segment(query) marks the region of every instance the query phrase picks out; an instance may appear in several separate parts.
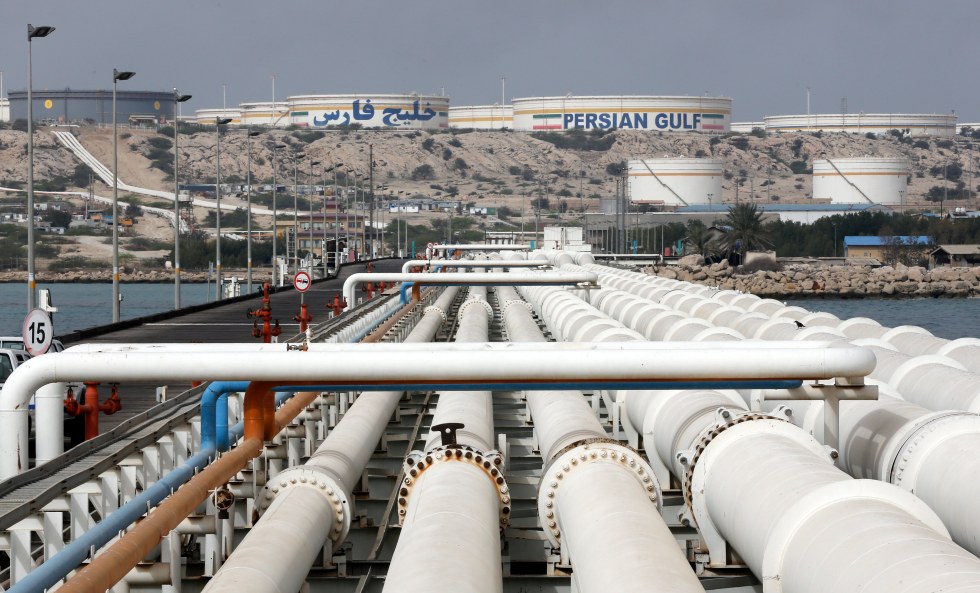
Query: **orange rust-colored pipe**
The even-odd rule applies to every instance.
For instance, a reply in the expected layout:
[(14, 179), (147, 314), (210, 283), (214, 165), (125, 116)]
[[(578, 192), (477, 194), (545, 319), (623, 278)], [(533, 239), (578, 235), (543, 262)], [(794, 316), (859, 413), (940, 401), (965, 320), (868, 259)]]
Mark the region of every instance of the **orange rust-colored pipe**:
[[(413, 302), (408, 303), (391, 317), (380, 325), (360, 341), (363, 343), (375, 343), (380, 341), (384, 335), (408, 313), (415, 307), (416, 303), (419, 299), (415, 298)], [(432, 289), (427, 287), (426, 293)], [(413, 287), (413, 291), (417, 288), (418, 287)]]
[[(258, 456), (263, 448), (263, 404), (249, 406), (249, 395), (251, 390), (252, 400), (262, 400), (273, 384), (253, 382), (246, 392), (245, 423), (244, 439), (241, 444), (223, 455), (182, 486), (156, 509), (69, 579), (58, 591), (66, 593), (102, 593), (124, 578), (129, 571), (149, 553), (199, 505), (207, 499), (211, 491), (223, 485), (243, 468), (252, 459)], [(275, 426), (283, 427), (316, 400), (316, 392), (301, 392), (294, 396), (272, 415)]]

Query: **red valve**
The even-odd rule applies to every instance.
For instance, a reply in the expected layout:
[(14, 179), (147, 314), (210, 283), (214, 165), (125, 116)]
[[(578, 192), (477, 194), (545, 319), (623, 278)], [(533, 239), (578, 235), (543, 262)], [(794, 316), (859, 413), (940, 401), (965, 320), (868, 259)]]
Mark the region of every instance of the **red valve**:
[(66, 413), (73, 417), (84, 416), (85, 434), (85, 440), (93, 439), (99, 435), (99, 412), (111, 415), (122, 409), (122, 404), (118, 394), (118, 384), (112, 384), (110, 397), (104, 402), (100, 403), (98, 399), (98, 383), (85, 383), (84, 403), (80, 403), (74, 397), (73, 391), (69, 388), (64, 401), (64, 408)]
[[(253, 327), (251, 331), (253, 337), (257, 338), (261, 337), (265, 343), (271, 343), (271, 338), (280, 335), (282, 329), (279, 329), (278, 320), (276, 320), (276, 328), (272, 329), (271, 322), (272, 312), (270, 296), (270, 287), (269, 283), (263, 283), (263, 298), (261, 308), (247, 311), (247, 317), (253, 318), (257, 318), (253, 323)], [(258, 328), (258, 320), (262, 320), (262, 328)]]
[(341, 298), (340, 294), (336, 294), (332, 302), (326, 305), (328, 309), (332, 309), (334, 317), (340, 316), (343, 312), (347, 305), (346, 300)]
[(305, 334), (309, 322), (313, 321), (313, 317), (309, 314), (307, 305), (305, 302), (300, 305), (300, 311), (298, 315), (293, 320), (300, 324), (300, 332)]

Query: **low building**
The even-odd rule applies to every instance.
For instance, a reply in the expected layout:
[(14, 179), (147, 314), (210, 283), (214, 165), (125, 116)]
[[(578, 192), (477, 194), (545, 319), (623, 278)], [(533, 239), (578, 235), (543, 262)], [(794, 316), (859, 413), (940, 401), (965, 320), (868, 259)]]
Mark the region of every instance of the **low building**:
[(899, 263), (913, 264), (925, 258), (929, 247), (936, 242), (930, 237), (910, 236), (844, 236), (844, 249), (845, 261), (853, 263), (859, 260), (874, 260), (886, 264)]
[(980, 266), (980, 244), (963, 244), (959, 245), (939, 245), (929, 253), (929, 260), (930, 268), (938, 266), (961, 267), (971, 267)]

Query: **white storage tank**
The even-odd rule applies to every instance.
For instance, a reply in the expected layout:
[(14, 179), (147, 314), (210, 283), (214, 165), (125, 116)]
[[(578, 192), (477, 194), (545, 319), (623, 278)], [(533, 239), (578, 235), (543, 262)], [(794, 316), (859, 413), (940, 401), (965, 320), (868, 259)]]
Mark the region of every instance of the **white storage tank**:
[(843, 204), (860, 203), (870, 203), (892, 205), (904, 204), (910, 167), (907, 160), (900, 158), (886, 158), (863, 157), (853, 158), (815, 159), (813, 163), (813, 199), (828, 199), (833, 203)]
[(199, 109), (195, 111), (194, 119), (198, 125), (208, 125), (215, 126), (216, 118), (227, 119), (231, 119), (230, 125), (238, 125), (241, 121), (242, 113), (240, 108), (228, 108), (226, 109), (216, 108), (214, 109)]
[(881, 114), (849, 113), (847, 114), (824, 114), (768, 116), (764, 118), (766, 132), (844, 132), (858, 134), (865, 134), (869, 132), (881, 135), (887, 134), (891, 130), (898, 130), (907, 135), (922, 136), (952, 137), (956, 132), (956, 114)]
[(485, 130), (513, 129), (513, 107), (509, 105), (496, 105), (450, 107), (448, 114), (449, 128)]
[(359, 124), (365, 128), (396, 129), (433, 129), (448, 128), (449, 97), (420, 95), (413, 94), (361, 94), (309, 95), (288, 97), (290, 124), (313, 129)]
[(542, 131), (575, 129), (592, 130), (634, 129), (657, 131), (693, 131), (722, 133), (730, 130), (732, 107), (732, 99), (725, 97), (689, 96), (563, 96), (557, 97), (516, 98), (512, 100), (514, 129), (520, 131)]
[(288, 111), (288, 103), (281, 101), (275, 103), (271, 102), (244, 103), (240, 104), (241, 114), (241, 125), (248, 126), (256, 125), (285, 127), (289, 124)]
[(650, 159), (630, 160), (628, 164), (630, 202), (671, 206), (684, 206), (696, 204), (722, 204), (722, 182), (724, 171), (724, 163), (723, 159), (707, 158), (658, 158)]

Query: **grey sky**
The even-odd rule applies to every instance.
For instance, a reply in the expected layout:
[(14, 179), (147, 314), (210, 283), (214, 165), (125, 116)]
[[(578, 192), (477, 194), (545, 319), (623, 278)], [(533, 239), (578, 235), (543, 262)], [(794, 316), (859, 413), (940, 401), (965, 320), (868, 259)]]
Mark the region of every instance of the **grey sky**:
[(272, 99), (271, 75), (277, 74), (276, 98), (309, 93), (440, 92), (443, 86), (455, 106), (500, 102), (500, 77), (507, 77), (507, 98), (566, 94), (713, 94), (734, 98), (734, 121), (760, 120), (762, 116), (805, 112), (805, 86), (812, 87), (812, 112), (840, 112), (842, 97), (847, 97), (848, 112), (957, 112), (961, 122), (980, 122), (976, 27), (980, 13), (979, 0), (728, 0), (488, 1), (340, 2), (320, 0), (167, 0), (5, 0), (0, 10), (0, 70), (4, 70), (4, 90), (26, 89), (26, 23), (56, 26), (55, 34), (34, 44), (34, 88), (110, 88), (112, 67), (138, 72), (125, 88), (136, 90), (167, 90), (176, 87), (195, 96), (184, 110), (222, 106), (222, 83), (226, 83), (228, 105)]

